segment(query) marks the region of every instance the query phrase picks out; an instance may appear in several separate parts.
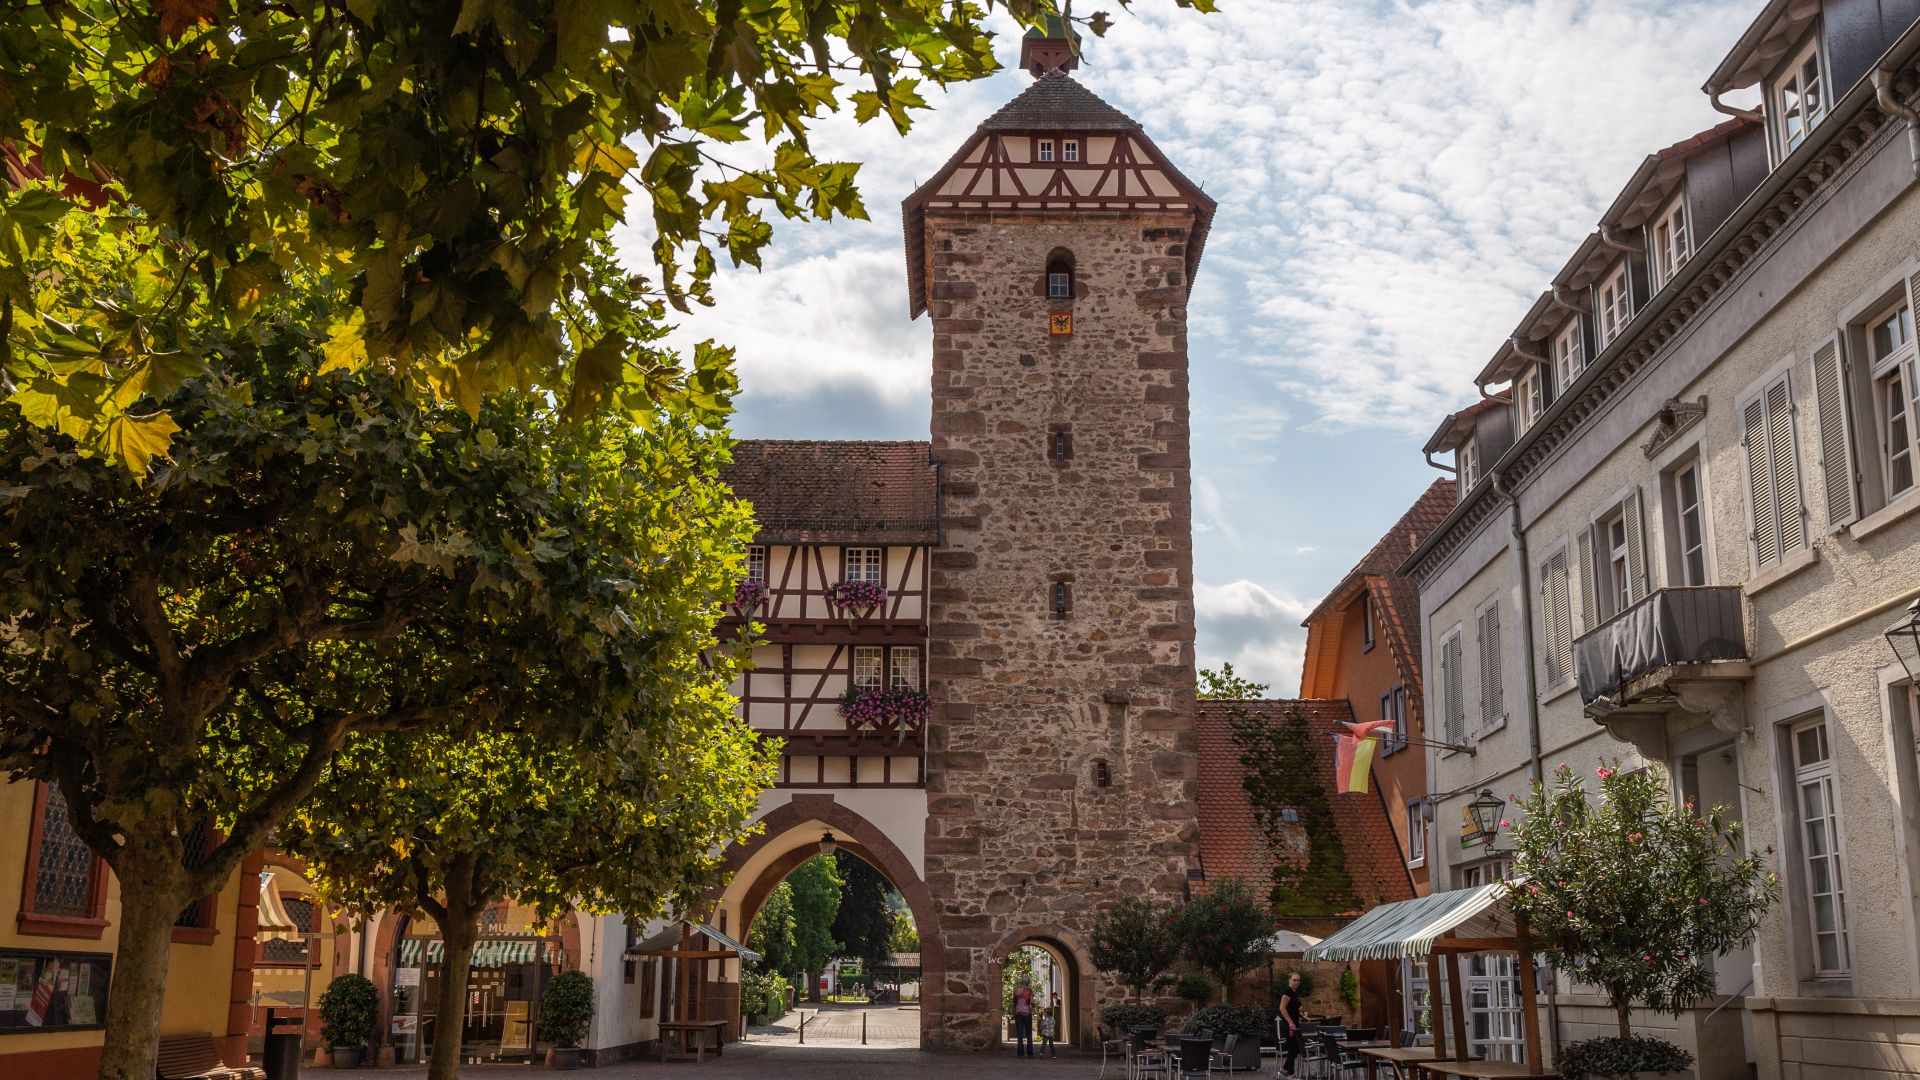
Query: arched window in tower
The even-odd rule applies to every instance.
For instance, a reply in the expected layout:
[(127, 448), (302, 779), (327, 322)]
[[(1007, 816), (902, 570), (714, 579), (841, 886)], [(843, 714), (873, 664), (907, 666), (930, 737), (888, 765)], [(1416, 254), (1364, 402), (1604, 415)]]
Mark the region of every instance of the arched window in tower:
[(1046, 268), (1046, 294), (1049, 300), (1066, 300), (1074, 297), (1074, 264), (1071, 254), (1057, 249), (1049, 258)]

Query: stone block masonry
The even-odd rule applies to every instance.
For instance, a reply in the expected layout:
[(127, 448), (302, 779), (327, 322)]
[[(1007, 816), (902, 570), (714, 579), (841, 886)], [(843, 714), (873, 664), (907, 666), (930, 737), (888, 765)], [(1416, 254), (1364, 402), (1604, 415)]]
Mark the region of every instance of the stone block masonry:
[[(942, 542), (932, 561), (928, 674), (935, 707), (928, 733), (926, 871), (939, 916), (947, 968), (926, 1041), (941, 1048), (982, 1048), (998, 1039), (1000, 963), (1010, 949), (1030, 937), (1060, 950), (1076, 967), (1067, 1006), (1087, 1036), (1107, 995), (1086, 959), (1095, 913), (1124, 895), (1180, 900), (1197, 853), (1197, 781), (1185, 274), (1195, 216), (1189, 211), (929, 211), (925, 226), (933, 331), (932, 449), (941, 466)], [(1073, 297), (1048, 300), (1045, 269), (1062, 258), (1073, 267)], [(1049, 459), (1050, 431), (1071, 430), (1071, 459)], [(1053, 312), (1072, 313), (1071, 335), (1050, 334)]]

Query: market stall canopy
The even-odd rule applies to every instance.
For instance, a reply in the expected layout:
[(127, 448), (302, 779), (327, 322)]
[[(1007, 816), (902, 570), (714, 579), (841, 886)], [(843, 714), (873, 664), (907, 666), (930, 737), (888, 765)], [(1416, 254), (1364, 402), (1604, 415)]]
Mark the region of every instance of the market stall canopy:
[(1320, 943), (1324, 939), (1286, 929), (1278, 929), (1266, 942), (1267, 950), (1276, 955), (1285, 956), (1301, 955), (1308, 949)]
[(1498, 940), (1511, 942), (1515, 935), (1515, 923), (1503, 900), (1512, 882), (1497, 882), (1475, 888), (1449, 891), (1378, 906), (1329, 937), (1305, 950), (1304, 960), (1341, 962), (1374, 959), (1400, 959), (1430, 955), (1437, 940), (1447, 937), (1492, 942)]
[(301, 940), (302, 931), (289, 915), (283, 902), (271, 871), (260, 873), (260, 892), (257, 911), (258, 922), (255, 936), (256, 940)]
[(695, 936), (704, 936), (711, 946), (704, 949), (695, 946), (691, 955), (698, 955), (704, 953), (724, 953), (734, 955), (745, 961), (758, 962), (763, 958), (760, 954), (708, 925), (677, 922), (669, 924), (659, 932), (627, 948), (625, 955), (631, 957), (644, 956), (663, 957), (686, 956), (690, 954), (680, 948), (684, 930)]

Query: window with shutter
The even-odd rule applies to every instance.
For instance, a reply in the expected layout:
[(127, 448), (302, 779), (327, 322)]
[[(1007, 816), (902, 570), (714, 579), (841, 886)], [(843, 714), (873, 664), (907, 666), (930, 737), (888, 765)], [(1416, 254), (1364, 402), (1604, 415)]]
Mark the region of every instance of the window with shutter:
[[(1902, 296), (1868, 320), (1864, 328), (1866, 367), (1871, 383), (1874, 431), (1880, 450), (1882, 487), (1889, 501), (1913, 490), (1920, 475), (1920, 379), (1917, 371), (1914, 302), (1910, 296)], [(1824, 398), (1819, 402), (1823, 424), (1826, 416)]]
[(1481, 698), (1481, 731), (1488, 731), (1498, 727), (1504, 720), (1502, 665), (1499, 608), (1497, 599), (1481, 610), (1478, 616), (1478, 640), (1480, 656)]
[(1859, 515), (1845, 389), (1847, 382), (1844, 359), (1840, 353), (1838, 335), (1825, 341), (1815, 352), (1812, 363), (1821, 452), (1820, 468), (1826, 503), (1828, 526), (1837, 527), (1852, 521)]
[(1765, 570), (1806, 545), (1794, 436), (1793, 407), (1789, 376), (1783, 375), (1742, 407), (1755, 569)]
[(1581, 619), (1580, 632), (1584, 633), (1593, 629), (1598, 623), (1596, 584), (1594, 568), (1592, 530), (1588, 528), (1580, 531), (1577, 538), (1577, 558), (1580, 575), (1580, 605)]
[(1456, 630), (1442, 643), (1442, 685), (1445, 740), (1457, 744), (1465, 741), (1464, 695), (1462, 663), (1462, 643), (1460, 633)]
[(1562, 549), (1548, 558), (1541, 568), (1542, 615), (1545, 622), (1545, 654), (1546, 684), (1553, 687), (1572, 676), (1572, 632), (1569, 577), (1566, 550)]
[(1636, 487), (1625, 499), (1622, 514), (1627, 536), (1627, 558), (1626, 562), (1627, 582), (1626, 596), (1629, 604), (1637, 602), (1649, 593), (1649, 571), (1645, 548), (1645, 534), (1641, 493)]

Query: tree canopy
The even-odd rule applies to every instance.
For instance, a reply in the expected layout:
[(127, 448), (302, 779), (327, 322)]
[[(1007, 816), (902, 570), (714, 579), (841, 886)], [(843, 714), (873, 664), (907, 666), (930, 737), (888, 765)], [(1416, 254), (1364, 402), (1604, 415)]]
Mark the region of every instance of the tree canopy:
[[(172, 922), (191, 899), (215, 891), (315, 784), (334, 752), (354, 732), (485, 729), (509, 721), (563, 743), (645, 738), (643, 720), (697, 692), (725, 700), (697, 666), (750, 529), (746, 513), (713, 478), (726, 442), (660, 409), (650, 431), (615, 423), (566, 424), (539, 397), (502, 395), (474, 414), (429, 403), (377, 368), (323, 372), (312, 310), (290, 295), (271, 301), (206, 370), (151, 389), (180, 426), (170, 461), (143, 478), (79, 450), (68, 435), (26, 421), (17, 404), (0, 404), (0, 609), (11, 613), (0, 631), (0, 769), (58, 783), (78, 831), (121, 879), (123, 904), (106, 1053), (108, 1074), (147, 1079)], [(184, 841), (211, 820), (225, 837), (189, 866)]]
[(1132, 990), (1136, 1002), (1141, 1002), (1147, 992), (1160, 986), (1181, 954), (1181, 941), (1176, 932), (1177, 913), (1169, 906), (1159, 905), (1148, 899), (1130, 896), (1122, 898), (1096, 917), (1091, 944), (1091, 959), (1098, 970), (1111, 976), (1116, 983)]
[(762, 955), (764, 968), (790, 978), (800, 974), (800, 969), (792, 963), (796, 944), (796, 927), (791, 883), (783, 880), (771, 890), (753, 920), (747, 939), (749, 947)]
[(1256, 682), (1238, 675), (1230, 661), (1223, 661), (1219, 670), (1201, 668), (1198, 673), (1197, 696), (1202, 699), (1253, 700), (1264, 698), (1269, 685)]
[(872, 972), (885, 965), (891, 952), (890, 942), (893, 932), (893, 912), (889, 902), (894, 887), (887, 878), (858, 855), (844, 849), (835, 851), (836, 869), (843, 883), (841, 899), (830, 929), (830, 935), (837, 943), (841, 955), (859, 959), (868, 971)]
[[(550, 920), (572, 909), (598, 913), (621, 911), (630, 919), (688, 915), (719, 876), (720, 852), (739, 835), (773, 775), (771, 748), (731, 716), (723, 665), (670, 707), (648, 713), (623, 737), (590, 744), (557, 745), (527, 731), (397, 734), (361, 737), (337, 756), (319, 787), (281, 831), (282, 844), (305, 858), (318, 891), (333, 907), (365, 917), (392, 908), (430, 915), (444, 939), (437, 1031), (430, 1076), (452, 1080), (458, 1073), (469, 966), (482, 912), (503, 899), (525, 904)], [(573, 699), (561, 696), (547, 707), (565, 711)]]
[(833, 936), (832, 930), (841, 902), (843, 883), (834, 858), (817, 854), (800, 865), (785, 880), (791, 891), (795, 931), (791, 963), (795, 971), (815, 976), (808, 986), (809, 996), (817, 1000), (817, 976), (840, 951), (840, 945)]
[[(13, 190), (0, 199), (0, 364), (34, 423), (63, 427), (88, 451), (115, 456), (137, 471), (168, 449), (172, 421), (142, 391), (156, 376), (207, 360), (207, 329), (240, 324), (260, 300), (290, 286), (325, 286), (340, 299), (329, 318), (328, 363), (389, 365), (472, 412), (482, 394), (508, 388), (548, 390), (578, 414), (609, 401), (714, 405), (731, 389), (723, 354), (704, 349), (687, 368), (645, 343), (667, 309), (705, 301), (718, 259), (757, 265), (772, 232), (768, 217), (865, 217), (853, 163), (818, 160), (810, 146), (809, 125), (848, 105), (862, 123), (882, 116), (904, 133), (930, 88), (980, 77), (996, 69), (982, 6), (936, 0), (739, 3), (735, 0), (146, 0), (0, 4), (0, 147)], [(70, 216), (110, 215), (125, 295), (50, 287), (45, 268), (69, 262)], [(624, 222), (651, 239), (651, 264), (638, 273), (611, 272), (612, 230)], [(1051, 0), (991, 0), (1028, 25), (1054, 12)]]
[(1275, 924), (1265, 901), (1246, 883), (1234, 877), (1210, 883), (1208, 888), (1187, 903), (1177, 919), (1183, 954), (1196, 966), (1209, 973), (1219, 984), (1230, 1001), (1239, 975), (1263, 963), (1273, 950), (1269, 940)]
[(1630, 1038), (1633, 1002), (1676, 1016), (1716, 990), (1712, 956), (1751, 945), (1764, 911), (1778, 896), (1779, 884), (1758, 853), (1742, 852), (1742, 824), (1721, 807), (1674, 806), (1663, 771), (1653, 766), (1623, 773), (1614, 762), (1596, 768), (1597, 800), (1569, 766), (1559, 765), (1549, 786), (1537, 785), (1517, 808), (1517, 822), (1502, 821), (1513, 837), (1515, 884), (1509, 887), (1509, 904), (1556, 966), (1577, 980), (1603, 988), (1615, 1009), (1621, 1039)]

